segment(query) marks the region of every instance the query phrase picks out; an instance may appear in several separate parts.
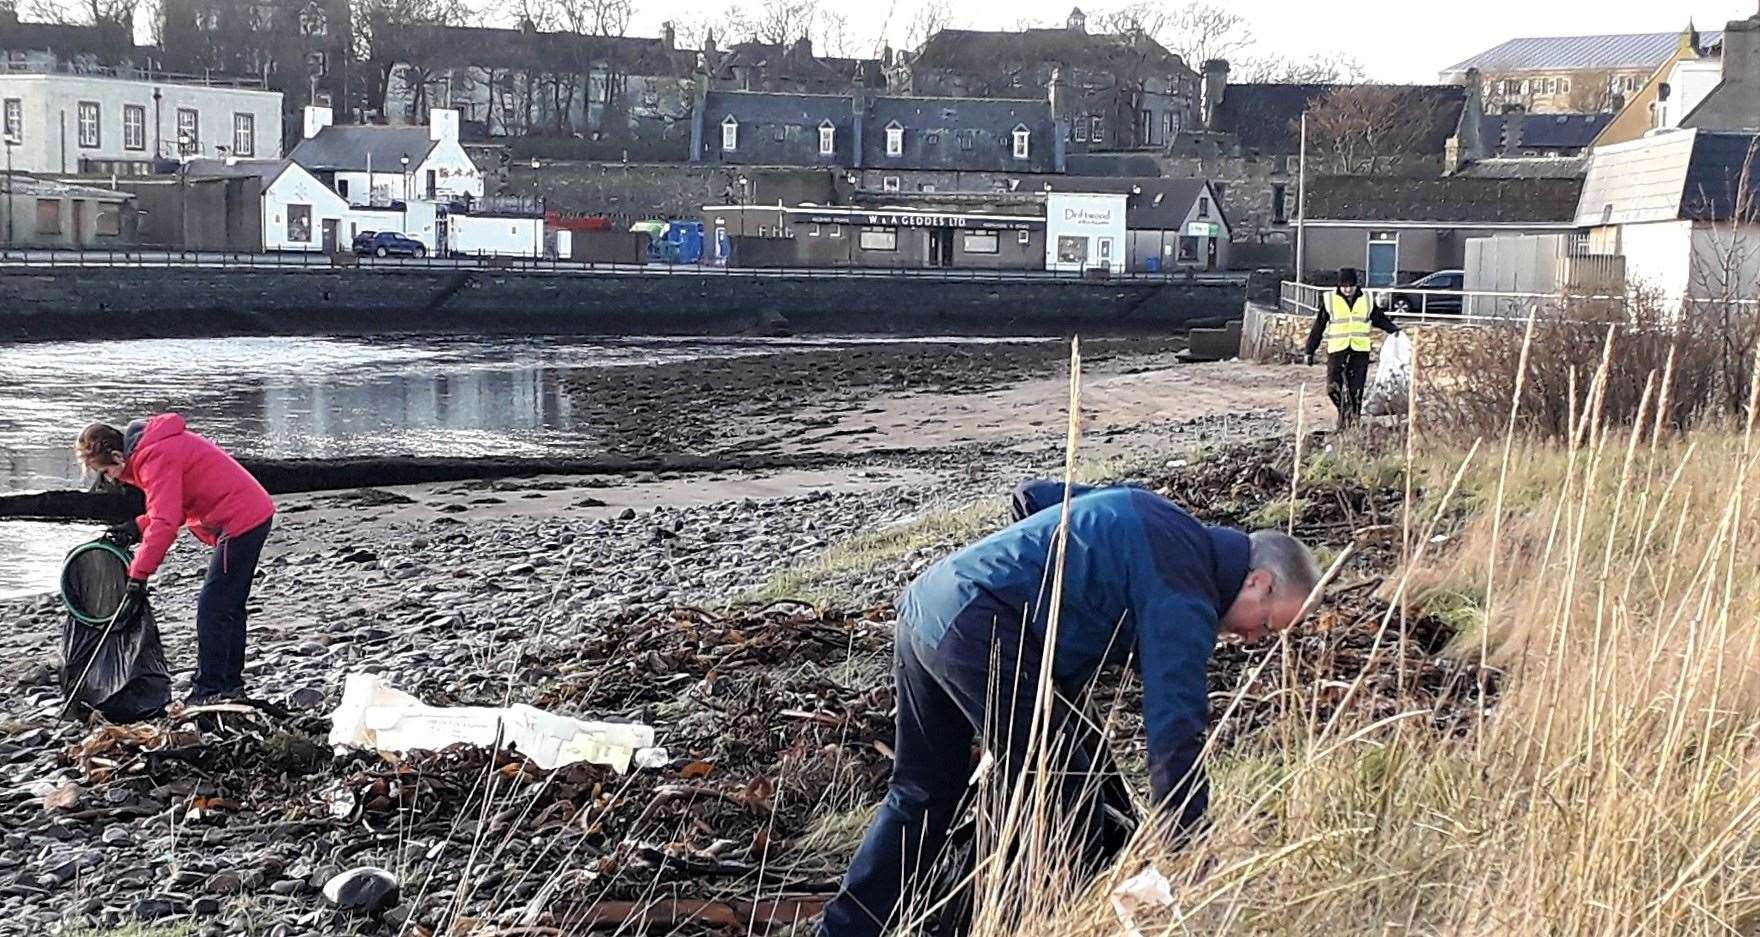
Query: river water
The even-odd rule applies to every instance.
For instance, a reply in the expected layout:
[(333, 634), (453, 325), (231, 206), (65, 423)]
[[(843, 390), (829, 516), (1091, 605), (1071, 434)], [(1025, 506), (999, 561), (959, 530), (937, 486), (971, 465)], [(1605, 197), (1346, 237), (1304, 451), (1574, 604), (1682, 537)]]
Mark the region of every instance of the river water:
[[(168, 411), (183, 413), (196, 430), (241, 454), (269, 457), (332, 457), (432, 453), (529, 456), (591, 447), (592, 427), (576, 425), (563, 384), (571, 370), (846, 344), (842, 339), (589, 340), (547, 337), (522, 340), (423, 337), (362, 339), (270, 338), (57, 343), (0, 346), (0, 492), (75, 487), (83, 483), (70, 448), (82, 426), (97, 419), (121, 425), (137, 416)], [(94, 526), (0, 521), (0, 596), (47, 591), (67, 549), (93, 535)]]

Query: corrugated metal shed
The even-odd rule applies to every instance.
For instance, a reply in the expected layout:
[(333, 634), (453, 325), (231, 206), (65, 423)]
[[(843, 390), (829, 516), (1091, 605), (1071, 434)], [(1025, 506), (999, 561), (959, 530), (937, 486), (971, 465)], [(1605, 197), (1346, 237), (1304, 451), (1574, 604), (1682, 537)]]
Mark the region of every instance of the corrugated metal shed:
[[(1543, 72), (1656, 68), (1671, 56), (1680, 42), (1680, 32), (1602, 35), (1566, 37), (1535, 37), (1512, 39), (1444, 69), (1443, 75), (1458, 75), (1474, 67), (1490, 75), (1527, 71)], [(1702, 31), (1700, 37), (1702, 47), (1721, 41), (1722, 31)]]

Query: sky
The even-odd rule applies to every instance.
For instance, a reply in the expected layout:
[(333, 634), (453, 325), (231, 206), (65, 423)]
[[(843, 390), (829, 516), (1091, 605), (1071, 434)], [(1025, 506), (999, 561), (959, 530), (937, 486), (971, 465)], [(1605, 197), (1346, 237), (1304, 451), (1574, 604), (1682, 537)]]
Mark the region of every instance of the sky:
[[(1218, 0), (1248, 20), (1260, 51), (1300, 59), (1338, 49), (1362, 64), (1371, 80), (1420, 83), (1436, 81), (1439, 70), (1514, 37), (1677, 31), (1691, 18), (1700, 29), (1721, 28), (1728, 20), (1753, 16), (1760, 8), (1760, 0), (1689, 0), (1675, 5), (1636, 0), (1553, 0), (1475, 0), (1468, 4), (1406, 0)], [(1040, 25), (1062, 24), (1073, 0), (953, 0), (952, 26), (985, 29), (1013, 28), (1025, 19)], [(843, 15), (855, 36), (885, 38), (900, 48), (921, 0), (821, 0), (821, 5)], [(658, 35), (662, 21), (680, 15), (678, 5), (639, 2), (628, 32), (632, 35)], [(690, 8), (708, 14), (731, 5), (727, 0), (700, 0)], [(1082, 6), (1091, 16), (1110, 4), (1099, 2)]]

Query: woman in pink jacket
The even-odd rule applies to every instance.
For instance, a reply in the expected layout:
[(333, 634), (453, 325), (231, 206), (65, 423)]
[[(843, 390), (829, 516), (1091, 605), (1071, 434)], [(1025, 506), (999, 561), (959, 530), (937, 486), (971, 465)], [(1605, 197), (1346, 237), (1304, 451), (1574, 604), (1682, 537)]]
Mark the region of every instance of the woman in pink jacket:
[(199, 540), (215, 548), (197, 604), (198, 662), (189, 699), (192, 703), (242, 697), (246, 631), (246, 604), (261, 551), (271, 529), (276, 507), (260, 483), (215, 443), (187, 430), (182, 416), (166, 414), (132, 422), (124, 432), (99, 422), (83, 429), (75, 451), (84, 467), (145, 491), (146, 514), (110, 530), (110, 536), (125, 547), (139, 543), (129, 570), (129, 600), (144, 602), (148, 578), (158, 569), (181, 528), (187, 526)]

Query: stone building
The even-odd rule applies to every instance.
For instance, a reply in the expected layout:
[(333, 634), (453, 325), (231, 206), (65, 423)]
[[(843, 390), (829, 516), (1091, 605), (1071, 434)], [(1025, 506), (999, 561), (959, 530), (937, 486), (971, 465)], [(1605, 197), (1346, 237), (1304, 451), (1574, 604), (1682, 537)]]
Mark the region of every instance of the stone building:
[[(1444, 83), (1463, 83), (1470, 71), (1477, 71), (1482, 95), (1489, 109), (1497, 112), (1505, 104), (1518, 104), (1533, 113), (1621, 111), (1627, 101), (1647, 85), (1658, 69), (1678, 56), (1683, 33), (1672, 32), (1657, 33), (1511, 39), (1442, 70), (1439, 77)], [(1722, 37), (1717, 31), (1702, 34), (1703, 42), (1715, 42)]]
[(119, 23), (105, 23), (89, 26), (21, 21), (14, 5), (0, 0), (0, 73), (25, 71), (40, 72), (57, 70), (87, 73), (109, 70), (128, 72), (137, 66), (144, 68), (152, 65), (146, 50), (135, 47), (129, 26)]
[(723, 51), (716, 49), (712, 33), (706, 40), (702, 59), (711, 89), (819, 94), (848, 94), (860, 89), (881, 94), (887, 86), (886, 60), (815, 56), (810, 39), (804, 37), (786, 45), (751, 42), (738, 43)]
[(314, 103), (329, 106), (347, 120), (366, 87), (353, 62), (353, 28), (348, 0), (164, 0), (160, 7), (161, 59), (164, 68), (174, 72), (256, 77), (269, 89), (283, 93), (283, 123), (290, 135), (279, 143), (291, 147), (303, 107)]
[(879, 172), (881, 191), (903, 191), (905, 172), (1042, 174), (1063, 172), (1064, 152), (1048, 100), (925, 98), (854, 95), (822, 95), (711, 91), (698, 108), (691, 157), (693, 162), (726, 165), (815, 167)]
[(1021, 98), (1043, 96), (1051, 102), (1069, 152), (1157, 149), (1198, 122), (1199, 76), (1186, 62), (1141, 31), (1123, 34), (1090, 33), (1080, 9), (1071, 12), (1065, 27), (1014, 31), (939, 30), (918, 50), (895, 56), (888, 74), (888, 91), (902, 95), (989, 98)]
[(478, 139), (541, 137), (556, 140), (545, 152), (572, 158), (679, 160), (686, 159), (693, 100), (701, 83), (695, 51), (676, 49), (670, 25), (659, 38), (598, 36), (538, 30), (528, 21), (517, 29), (435, 26), (403, 26), (375, 51), (386, 78), (382, 110), (388, 123), (420, 124), (433, 107), (458, 110), (467, 137)]

